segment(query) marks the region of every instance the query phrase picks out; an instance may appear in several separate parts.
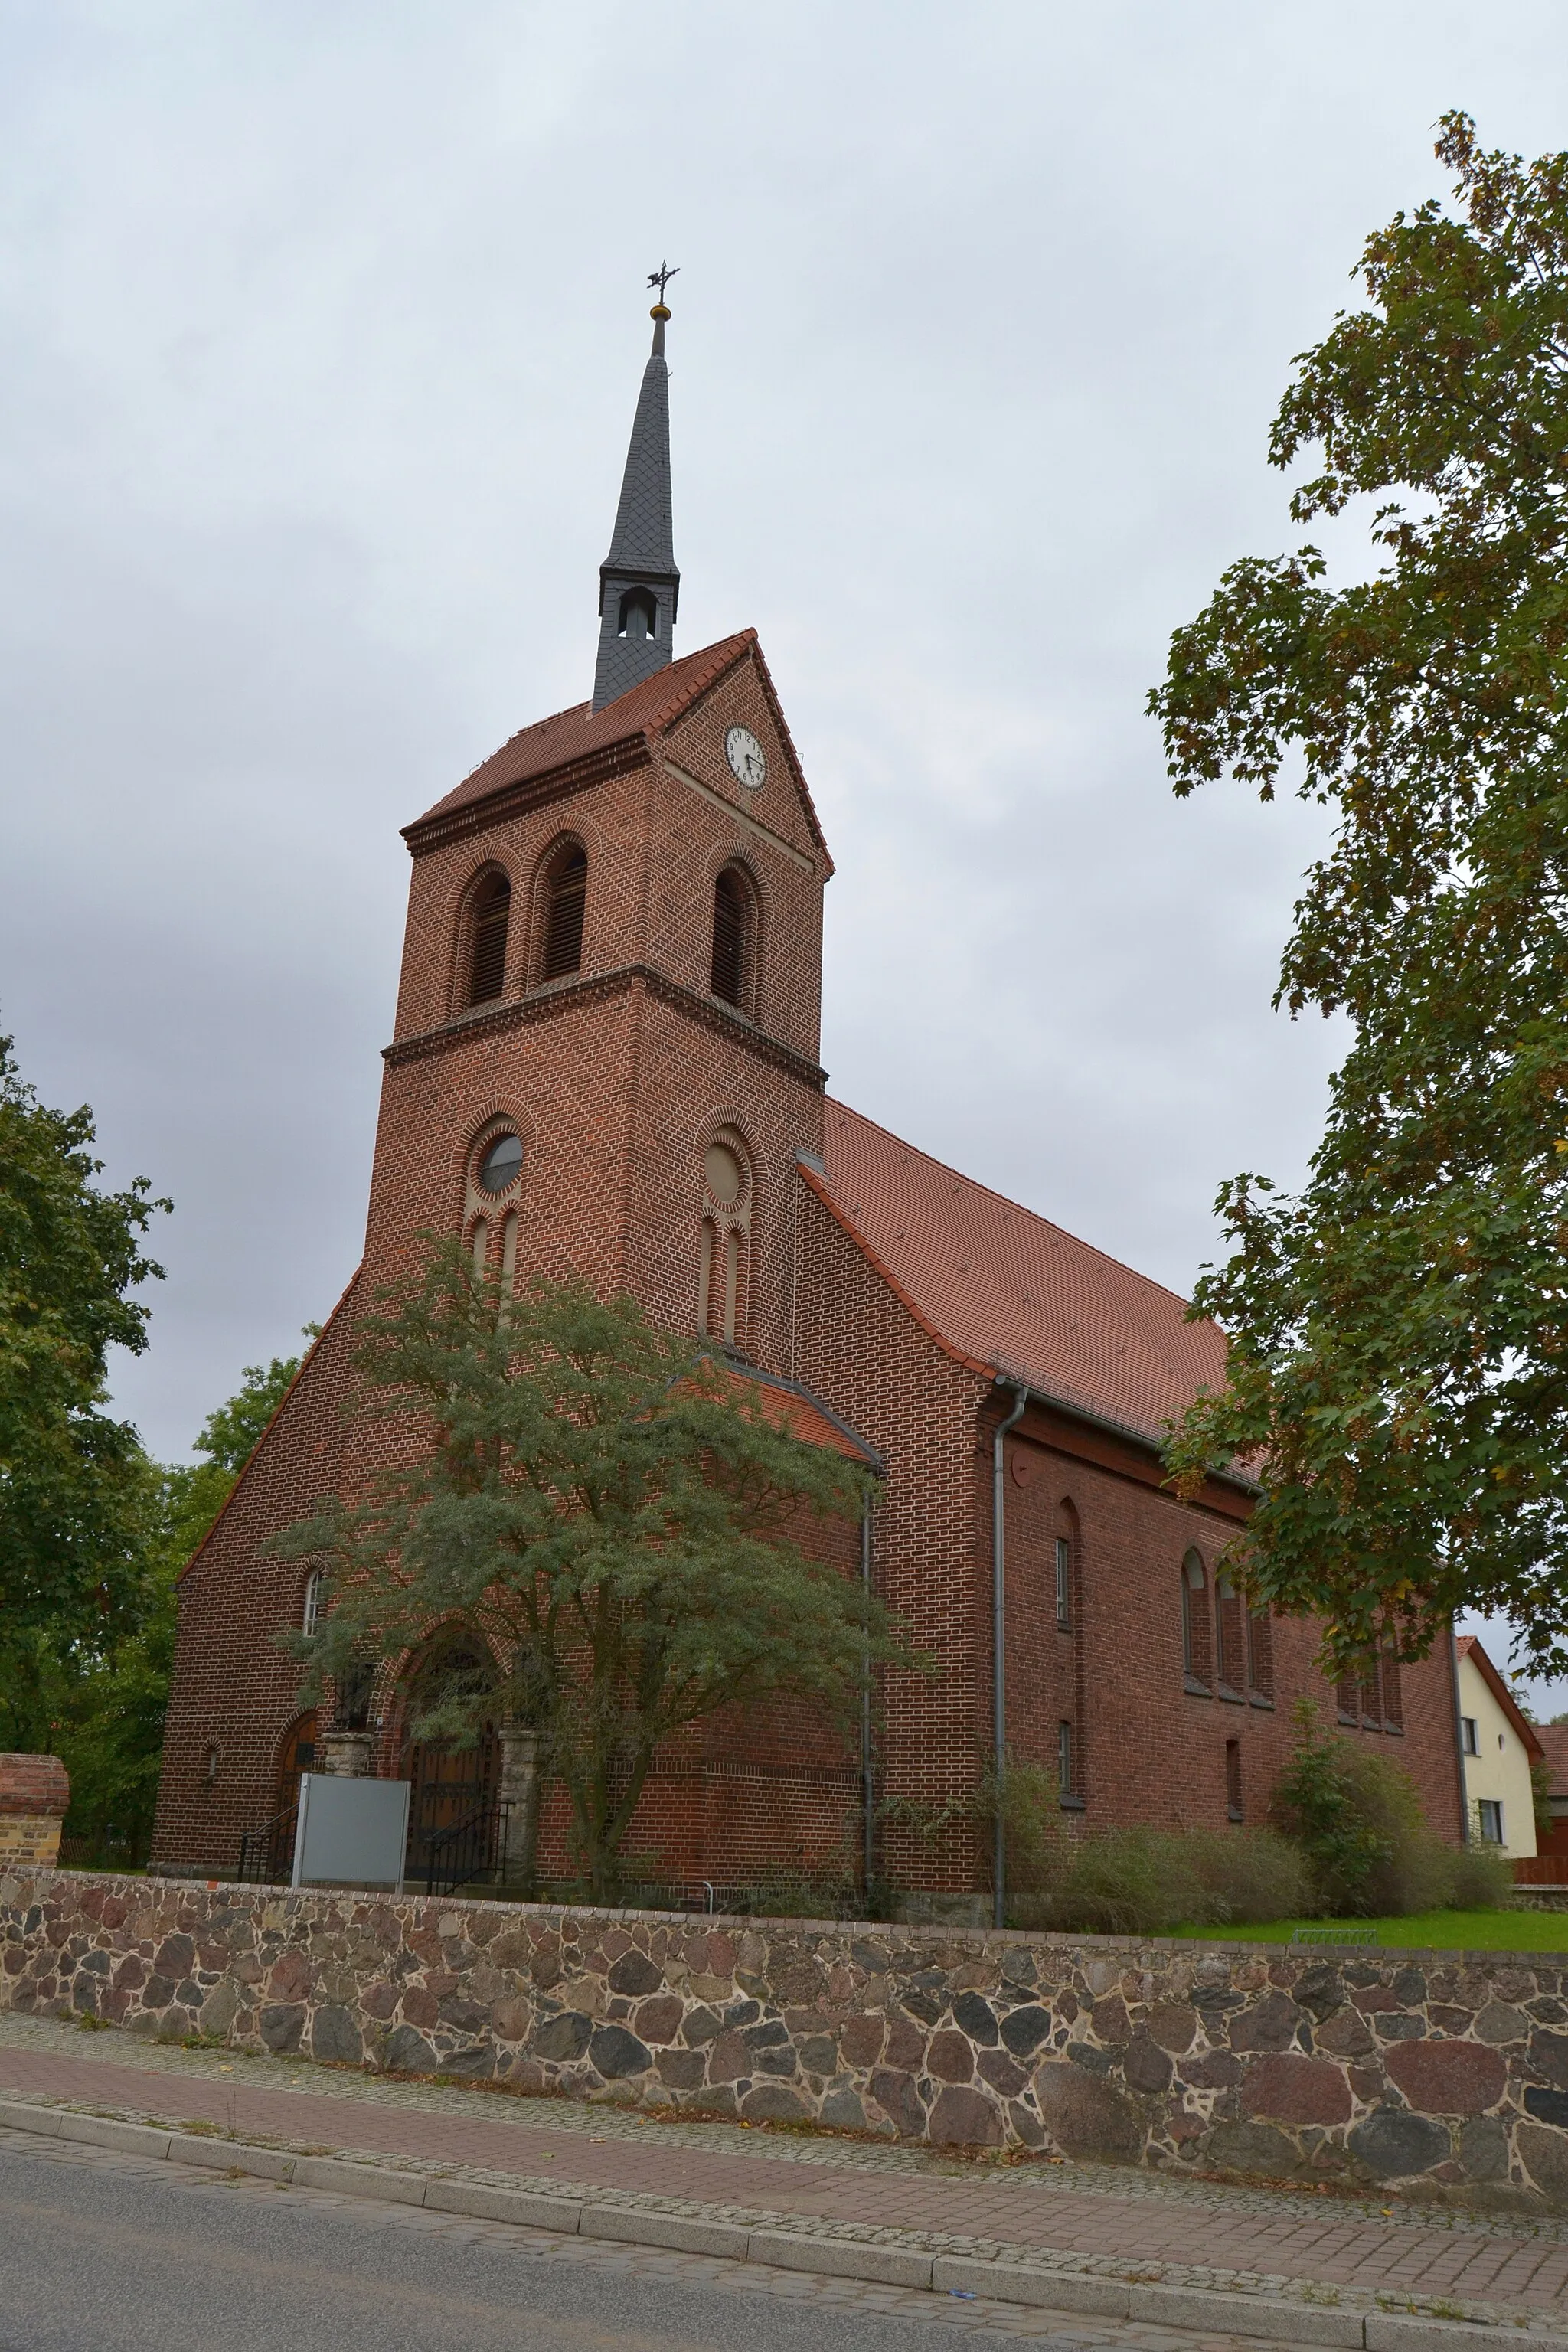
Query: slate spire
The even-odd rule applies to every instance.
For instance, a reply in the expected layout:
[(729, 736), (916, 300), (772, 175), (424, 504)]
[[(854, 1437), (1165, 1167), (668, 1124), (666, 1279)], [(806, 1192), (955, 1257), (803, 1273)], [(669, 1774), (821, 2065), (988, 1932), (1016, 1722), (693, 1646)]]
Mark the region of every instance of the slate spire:
[(670, 661), (672, 632), (678, 606), (679, 576), (673, 554), (667, 369), (664, 352), (665, 324), (671, 315), (662, 299), (668, 270), (662, 268), (650, 278), (661, 295), (650, 312), (654, 322), (652, 348), (641, 383), (610, 550), (600, 570), (600, 635), (591, 709), (601, 709)]

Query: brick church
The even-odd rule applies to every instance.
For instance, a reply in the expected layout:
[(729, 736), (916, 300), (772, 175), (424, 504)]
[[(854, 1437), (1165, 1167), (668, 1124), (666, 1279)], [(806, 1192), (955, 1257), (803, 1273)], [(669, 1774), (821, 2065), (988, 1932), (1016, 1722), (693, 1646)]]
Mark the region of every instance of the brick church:
[[(380, 1287), (409, 1273), (425, 1233), (452, 1231), (506, 1280), (576, 1274), (733, 1354), (801, 1434), (858, 1454), (878, 1472), (883, 1501), (843, 1566), (869, 1575), (937, 1671), (889, 1680), (872, 1735), (846, 1744), (786, 1714), (700, 1731), (653, 1774), (630, 1843), (673, 1883), (752, 1885), (781, 1873), (875, 1874), (941, 1906), (983, 1912), (989, 1867), (983, 1839), (959, 1810), (998, 1744), (1047, 1769), (1065, 1813), (1089, 1826), (1258, 1822), (1288, 1749), (1290, 1703), (1302, 1692), (1413, 1770), (1436, 1828), (1462, 1834), (1449, 1655), (1330, 1690), (1319, 1675), (1313, 1625), (1249, 1613), (1215, 1563), (1250, 1502), (1246, 1482), (1218, 1476), (1190, 1504), (1163, 1486), (1160, 1426), (1223, 1374), (1224, 1343), (1170, 1292), (835, 1100), (818, 1058), (823, 900), (833, 863), (763, 649), (751, 629), (678, 658), (663, 301), (640, 391), (610, 551), (603, 566), (592, 698), (527, 727), (403, 831), (413, 866), (401, 979), (384, 1074), (363, 1260), (214, 1528), (184, 1573), (153, 1867), (226, 1876), (287, 1818), (302, 1768), (411, 1778), (416, 1838), (534, 1770), (526, 1727), (494, 1725), (473, 1751), (422, 1749), (412, 1723), (453, 1646), (448, 1630), (320, 1717), (300, 1711), (298, 1670), (276, 1637), (312, 1622), (320, 1580), (263, 1546), (354, 1474), (370, 1433), (353, 1413), (353, 1327)], [(953, 1809), (940, 1835), (910, 1832), (919, 1808)]]

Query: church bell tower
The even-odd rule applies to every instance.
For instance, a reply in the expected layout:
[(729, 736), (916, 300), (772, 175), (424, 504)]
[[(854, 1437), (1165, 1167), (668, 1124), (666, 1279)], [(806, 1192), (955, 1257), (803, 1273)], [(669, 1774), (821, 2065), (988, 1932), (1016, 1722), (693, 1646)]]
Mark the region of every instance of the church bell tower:
[(592, 698), (526, 727), (404, 832), (414, 867), (395, 1037), (388, 1047), (365, 1252), (372, 1284), (403, 1279), (433, 1234), (459, 1231), (475, 1262), (516, 1285), (537, 1274), (583, 1276), (605, 1295), (626, 1290), (666, 1328), (702, 1331), (763, 1370), (787, 1374), (795, 1356), (793, 1241), (797, 1159), (822, 1152), (825, 1075), (818, 1063), (822, 895), (832, 864), (759, 643), (750, 629), (676, 660), (671, 641), (679, 581), (672, 529), (663, 269), (614, 530), (600, 577), (599, 635)]

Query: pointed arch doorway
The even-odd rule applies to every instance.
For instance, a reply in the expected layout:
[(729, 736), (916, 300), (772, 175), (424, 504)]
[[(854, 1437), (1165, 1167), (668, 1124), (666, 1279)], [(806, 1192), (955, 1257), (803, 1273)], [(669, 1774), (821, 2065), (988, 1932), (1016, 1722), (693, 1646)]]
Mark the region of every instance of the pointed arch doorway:
[(410, 1781), (409, 1826), (405, 1874), (409, 1879), (424, 1878), (433, 1867), (437, 1872), (456, 1833), (497, 1802), (500, 1753), (495, 1712), (487, 1708), (474, 1743), (461, 1748), (445, 1739), (416, 1737), (416, 1721), (450, 1695), (492, 1690), (499, 1679), (493, 1660), (478, 1638), (458, 1633), (429, 1647), (408, 1681), (400, 1771)]

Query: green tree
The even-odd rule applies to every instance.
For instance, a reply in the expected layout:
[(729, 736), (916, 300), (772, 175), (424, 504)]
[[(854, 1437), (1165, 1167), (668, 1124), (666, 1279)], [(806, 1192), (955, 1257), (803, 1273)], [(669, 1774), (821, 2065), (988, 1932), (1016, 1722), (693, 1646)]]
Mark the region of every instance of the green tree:
[(93, 1182), (103, 1166), (89, 1151), (96, 1131), (89, 1108), (63, 1114), (46, 1108), (18, 1074), (9, 1038), (0, 1038), (0, 1653), (8, 1672), (25, 1671), (34, 1637), (103, 1639), (135, 1618), (144, 1553), (156, 1507), (156, 1483), (133, 1427), (105, 1412), (108, 1352), (115, 1345), (138, 1354), (145, 1348), (148, 1308), (131, 1294), (163, 1270), (142, 1251), (153, 1213), (167, 1207), (141, 1178), (121, 1192), (105, 1192)]
[(1174, 633), (1164, 682), (1152, 696), (1178, 795), (1226, 772), (1271, 798), (1283, 775), (1334, 814), (1333, 845), (1307, 876), (1275, 1003), (1347, 1013), (1354, 1028), (1305, 1188), (1293, 1198), (1245, 1173), (1217, 1201), (1232, 1255), (1199, 1282), (1193, 1311), (1217, 1318), (1229, 1334), (1228, 1385), (1192, 1408), (1167, 1450), (1178, 1488), (1193, 1493), (1212, 1460), (1255, 1462), (1265, 1482), (1241, 1554), (1252, 1589), (1283, 1611), (1322, 1614), (1332, 1659), (1362, 1658), (1388, 1633), (1416, 1656), (1462, 1608), (1507, 1614), (1536, 1674), (1568, 1668), (1568, 155), (1521, 160), (1479, 148), (1468, 116), (1445, 116), (1436, 152), (1457, 177), (1455, 207), (1431, 200), (1368, 239), (1360, 266), (1368, 299), (1301, 358), (1275, 420), (1268, 457), (1282, 468), (1315, 446), (1320, 463), (1291, 500), (1298, 522), (1371, 501), (1371, 574), (1331, 588), (1319, 548), (1234, 564), (1200, 617)]
[[(595, 1900), (614, 1897), (623, 1873), (622, 1849), (658, 1745), (715, 1711), (786, 1693), (852, 1717), (869, 1665), (910, 1659), (859, 1581), (812, 1559), (797, 1540), (814, 1522), (858, 1518), (871, 1488), (860, 1467), (769, 1423), (755, 1390), (689, 1341), (656, 1330), (629, 1298), (601, 1302), (584, 1287), (540, 1282), (515, 1301), (476, 1281), (460, 1249), (442, 1248), (420, 1282), (362, 1325), (359, 1360), (370, 1408), (425, 1439), (407, 1466), (385, 1472), (361, 1503), (335, 1502), (279, 1539), (280, 1550), (332, 1564), (333, 1603), (310, 1654), (310, 1697), (374, 1655), (397, 1655), (442, 1623), (468, 1628), (501, 1662), (504, 1711), (539, 1732), (549, 1770), (565, 1789), (580, 1864)], [(451, 1688), (420, 1722), (422, 1735), (463, 1740), (496, 1694)]]
[(105, 1857), (142, 1858), (152, 1830), (174, 1654), (176, 1578), (211, 1526), (300, 1366), (297, 1357), (245, 1368), (241, 1389), (210, 1415), (195, 1444), (198, 1461), (148, 1473), (155, 1491), (135, 1601), (109, 1643), (99, 1633), (69, 1642), (36, 1629), (26, 1648), (26, 1676), (13, 1676), (0, 1700), (0, 1736), (14, 1746), (59, 1754), (72, 1783), (67, 1834), (89, 1839)]

